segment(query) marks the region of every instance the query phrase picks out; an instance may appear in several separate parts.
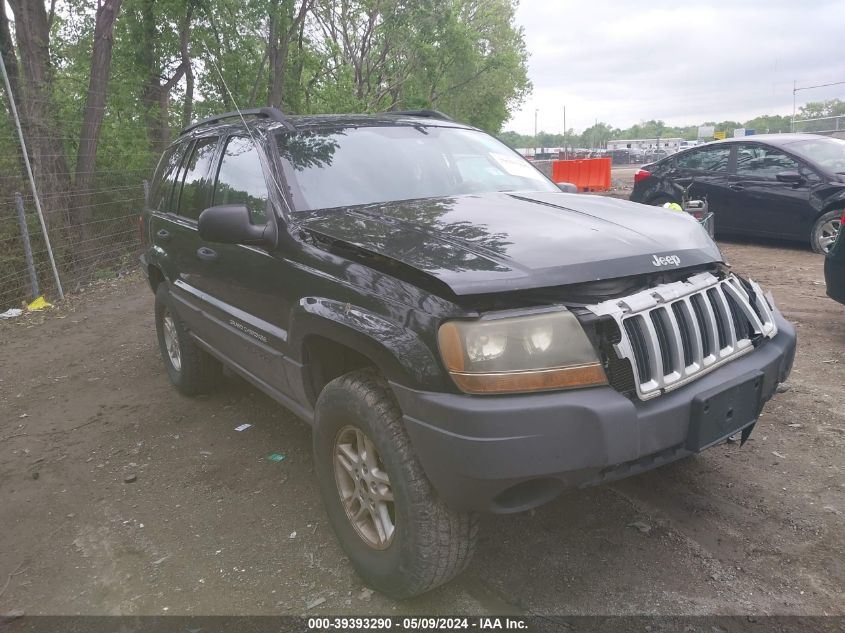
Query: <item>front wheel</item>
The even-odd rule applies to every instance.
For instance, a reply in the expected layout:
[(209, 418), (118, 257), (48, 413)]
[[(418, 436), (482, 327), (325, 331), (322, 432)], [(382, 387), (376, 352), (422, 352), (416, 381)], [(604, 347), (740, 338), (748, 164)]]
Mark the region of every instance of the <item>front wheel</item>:
[(827, 254), (835, 242), (841, 227), (842, 211), (831, 211), (820, 216), (814, 225), (811, 232), (810, 241), (811, 246), (814, 252), (822, 254)]
[(356, 570), (368, 585), (394, 598), (405, 598), (420, 594), (446, 582), (461, 572), (470, 561), (477, 541), (477, 521), (474, 515), (451, 511), (437, 496), (414, 453), (403, 425), (401, 413), (387, 384), (374, 369), (355, 370), (332, 381), (322, 391), (317, 401), (313, 441), (314, 460), (322, 497), (333, 530)]

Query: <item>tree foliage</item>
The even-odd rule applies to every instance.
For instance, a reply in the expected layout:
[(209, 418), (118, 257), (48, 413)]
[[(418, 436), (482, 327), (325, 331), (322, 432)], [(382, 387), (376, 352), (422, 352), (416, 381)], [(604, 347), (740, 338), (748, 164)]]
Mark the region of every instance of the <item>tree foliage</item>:
[(409, 108), (444, 109), (457, 118), (496, 131), (529, 91), (523, 33), (514, 23), (515, 0), (122, 0), (10, 0), (12, 15), (0, 14), (0, 42), (29, 135), (54, 144), (31, 149), (40, 172), (57, 174), (92, 173), (101, 162), (98, 147), (109, 157), (108, 165), (116, 166), (109, 148), (115, 144), (148, 154), (146, 164), (172, 139), (175, 130), (195, 118), (238, 107), (275, 105), (290, 113), (365, 112)]
[[(148, 178), (162, 150), (185, 124), (213, 113), (270, 104), (294, 114), (428, 108), (440, 109), (459, 119), (496, 133), (529, 91), (523, 31), (513, 23), (517, 0), (9, 0), (0, 3), (0, 44), (23, 127), (60, 267), (78, 270), (91, 265), (102, 238), (137, 240), (137, 230), (125, 224), (138, 207), (142, 179)], [(0, 103), (8, 115), (0, 120), (0, 247), (0, 279), (15, 277), (4, 269), (24, 266), (14, 215), (13, 193), (29, 191), (6, 93)]]

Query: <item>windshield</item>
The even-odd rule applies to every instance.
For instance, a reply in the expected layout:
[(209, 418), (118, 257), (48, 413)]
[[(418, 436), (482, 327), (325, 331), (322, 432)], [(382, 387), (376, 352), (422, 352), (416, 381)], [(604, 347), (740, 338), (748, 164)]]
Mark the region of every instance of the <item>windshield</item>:
[(796, 154), (811, 161), (828, 170), (838, 174), (845, 173), (845, 140), (821, 137), (817, 139), (799, 141), (789, 144), (788, 148)]
[(560, 191), (529, 163), (500, 142), (485, 133), (468, 129), (415, 125), (346, 128), (337, 130), (278, 135), (277, 142), (285, 173), (297, 210), (312, 210), (402, 200), (504, 191)]

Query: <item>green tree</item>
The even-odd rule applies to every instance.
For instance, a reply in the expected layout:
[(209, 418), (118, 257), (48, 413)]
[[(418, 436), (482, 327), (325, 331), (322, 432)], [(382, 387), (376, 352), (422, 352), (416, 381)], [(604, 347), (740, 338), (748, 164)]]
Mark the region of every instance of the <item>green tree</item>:
[(798, 109), (797, 118), (802, 119), (816, 118), (834, 116), (841, 116), (845, 115), (845, 102), (837, 98), (819, 102), (809, 102), (802, 106)]
[(592, 148), (601, 148), (606, 146), (607, 141), (614, 137), (614, 130), (607, 124), (603, 122), (599, 122), (589, 127), (581, 134), (580, 143), (582, 146)]

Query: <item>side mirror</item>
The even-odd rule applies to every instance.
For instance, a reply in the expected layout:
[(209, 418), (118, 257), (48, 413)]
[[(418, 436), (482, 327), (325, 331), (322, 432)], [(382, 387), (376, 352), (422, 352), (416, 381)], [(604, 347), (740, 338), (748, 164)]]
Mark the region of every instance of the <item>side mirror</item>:
[(560, 190), (566, 193), (578, 193), (577, 186), (571, 183), (565, 182), (556, 183)]
[(205, 241), (230, 244), (242, 244), (258, 246), (274, 246), (276, 239), (276, 225), (271, 220), (262, 225), (251, 224), (249, 212), (246, 206), (241, 204), (215, 206), (205, 209), (200, 215), (198, 221), (199, 236)]
[(795, 171), (786, 171), (775, 174), (777, 181), (789, 184), (801, 184), (804, 180), (803, 176), (799, 173)]

